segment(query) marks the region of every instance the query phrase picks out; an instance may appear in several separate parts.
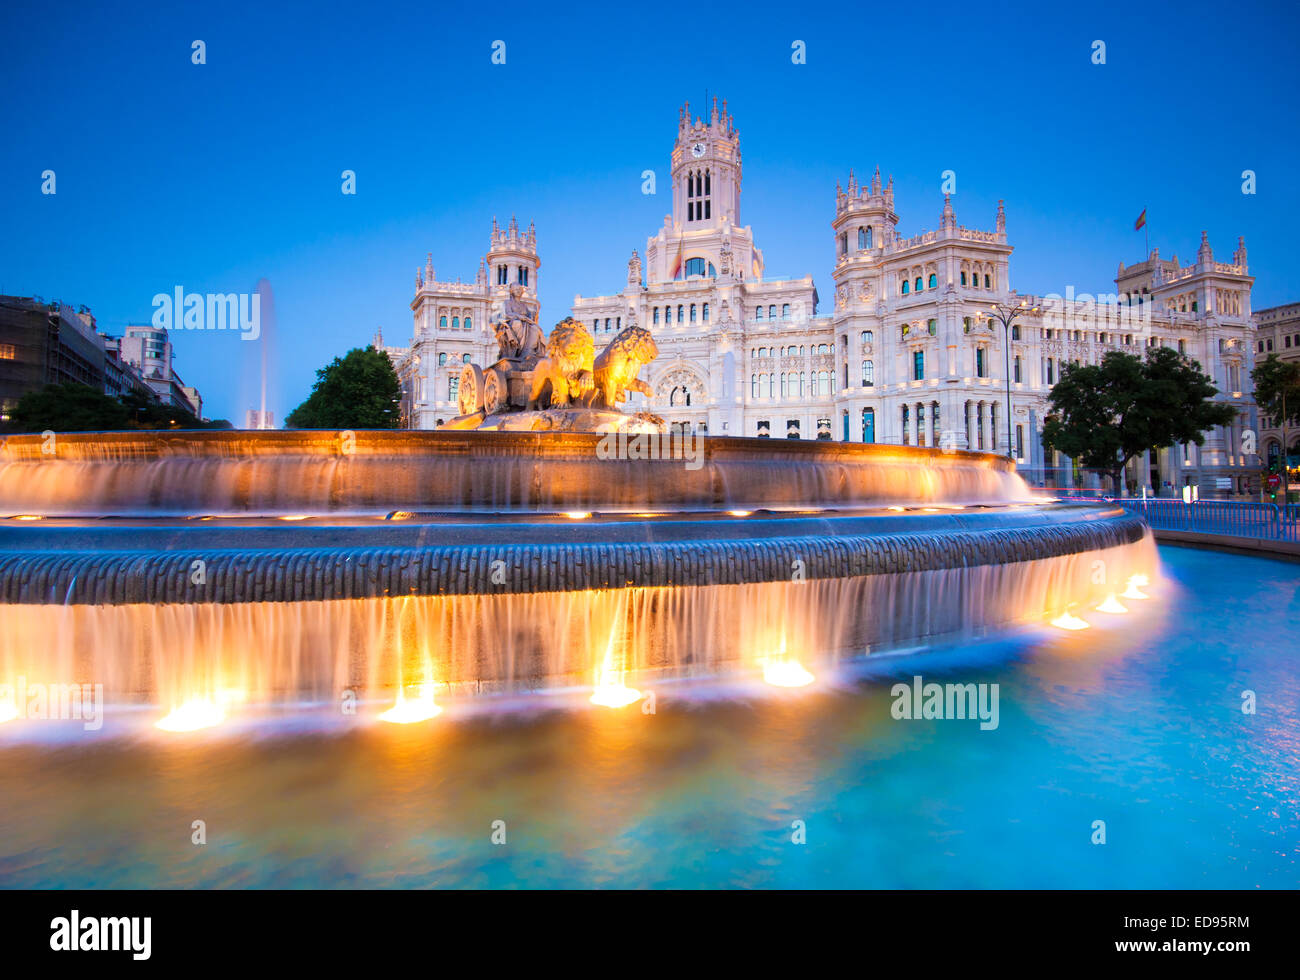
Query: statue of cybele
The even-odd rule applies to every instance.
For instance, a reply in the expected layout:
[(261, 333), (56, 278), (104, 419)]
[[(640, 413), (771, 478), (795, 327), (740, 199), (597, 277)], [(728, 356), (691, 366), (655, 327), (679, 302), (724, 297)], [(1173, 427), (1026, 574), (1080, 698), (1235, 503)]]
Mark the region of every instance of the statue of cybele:
[(535, 361), (546, 355), (545, 337), (538, 325), (536, 316), (524, 296), (523, 286), (512, 284), (498, 311), (494, 312), (490, 321), (498, 343), (499, 357), (513, 361)]

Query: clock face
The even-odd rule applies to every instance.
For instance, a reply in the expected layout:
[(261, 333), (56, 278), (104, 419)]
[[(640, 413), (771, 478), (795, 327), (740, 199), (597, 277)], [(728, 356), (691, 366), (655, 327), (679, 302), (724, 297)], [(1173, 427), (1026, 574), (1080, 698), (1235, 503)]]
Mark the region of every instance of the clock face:
[(695, 143), (691, 151), (695, 158), (701, 158), (705, 153), (705, 145), (702, 143)]

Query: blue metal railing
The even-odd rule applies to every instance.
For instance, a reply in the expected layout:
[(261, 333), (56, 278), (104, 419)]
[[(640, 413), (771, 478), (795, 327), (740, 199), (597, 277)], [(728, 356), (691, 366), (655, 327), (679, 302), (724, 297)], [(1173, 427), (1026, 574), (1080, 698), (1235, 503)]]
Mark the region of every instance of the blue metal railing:
[(1300, 504), (1280, 504), (1244, 501), (1203, 500), (1189, 503), (1176, 499), (1154, 498), (1105, 498), (1144, 519), (1153, 529), (1174, 530), (1246, 537), (1285, 542), (1300, 543)]

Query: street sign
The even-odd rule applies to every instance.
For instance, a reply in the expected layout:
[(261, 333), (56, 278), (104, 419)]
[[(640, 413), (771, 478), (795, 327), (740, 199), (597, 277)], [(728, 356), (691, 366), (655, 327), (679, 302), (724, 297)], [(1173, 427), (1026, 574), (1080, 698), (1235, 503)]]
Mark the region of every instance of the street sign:
[(1279, 489), (1281, 482), (1281, 478), (1279, 474), (1269, 474), (1266, 478), (1266, 485), (1269, 490), (1272, 491)]

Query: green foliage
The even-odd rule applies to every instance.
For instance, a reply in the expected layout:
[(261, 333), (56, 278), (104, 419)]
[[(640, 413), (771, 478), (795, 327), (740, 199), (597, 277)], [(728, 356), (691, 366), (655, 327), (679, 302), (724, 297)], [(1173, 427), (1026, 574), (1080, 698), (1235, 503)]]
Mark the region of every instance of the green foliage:
[(400, 423), (400, 384), (387, 354), (372, 347), (354, 349), (317, 371), (317, 378), (310, 396), (285, 418), (286, 428), (325, 429), (360, 429), (397, 428)]
[(1275, 353), (1270, 353), (1265, 360), (1257, 362), (1251, 373), (1256, 403), (1261, 412), (1278, 420), (1278, 424), (1300, 425), (1300, 361), (1281, 361)]
[(1099, 365), (1068, 366), (1049, 396), (1051, 409), (1044, 423), (1042, 444), (1079, 461), (1083, 466), (1107, 473), (1115, 480), (1116, 493), (1122, 493), (1122, 471), (1129, 460), (1143, 452), (1189, 442), (1202, 446), (1206, 429), (1231, 423), (1238, 413), (1234, 407), (1210, 401), (1218, 392), (1196, 362), (1167, 347), (1149, 347), (1145, 360), (1121, 351), (1107, 351)]
[(12, 414), (8, 429), (14, 432), (38, 432), (49, 430), (60, 432), (107, 431), (136, 429), (230, 429), (230, 423), (224, 420), (203, 422), (185, 410), (163, 405), (135, 392), (127, 394), (120, 401), (93, 388), (79, 383), (50, 384), (21, 397)]
[(19, 432), (41, 432), (46, 430), (70, 432), (119, 430), (126, 428), (129, 417), (128, 409), (119, 401), (91, 387), (77, 383), (47, 384), (44, 388), (23, 395), (11, 415), (10, 429)]

